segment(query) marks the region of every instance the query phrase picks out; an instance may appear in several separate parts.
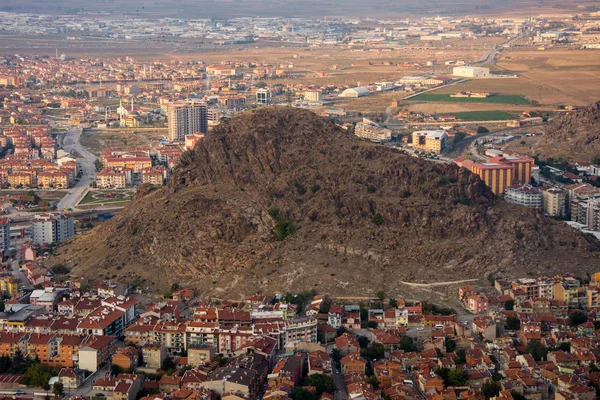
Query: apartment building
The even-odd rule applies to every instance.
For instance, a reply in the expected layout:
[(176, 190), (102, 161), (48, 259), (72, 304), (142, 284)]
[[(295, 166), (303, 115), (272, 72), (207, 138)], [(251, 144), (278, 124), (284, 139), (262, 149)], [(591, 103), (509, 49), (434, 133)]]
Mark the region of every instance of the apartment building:
[(72, 216), (59, 213), (61, 214), (47, 214), (39, 215), (30, 221), (30, 225), (32, 236), (32, 242), (40, 244), (47, 244), (56, 243), (69, 238), (75, 235), (74, 220)]
[(511, 185), (513, 180), (513, 170), (512, 166), (500, 163), (489, 162), (487, 163), (476, 163), (472, 164), (471, 169), (472, 172), (478, 174), (487, 186), (496, 194), (500, 194), (504, 192), (507, 187)]
[(259, 105), (270, 105), (271, 103), (271, 93), (269, 89), (265, 88), (260, 88), (262, 89), (257, 89), (256, 94), (256, 103)]
[(142, 183), (146, 183), (154, 185), (163, 185), (166, 181), (168, 177), (168, 172), (167, 168), (160, 166), (154, 166), (156, 167), (149, 168), (142, 170)]
[(122, 170), (129, 169), (133, 171), (133, 173), (140, 173), (143, 169), (152, 167), (152, 161), (151, 157), (145, 156), (137, 156), (133, 157), (125, 156), (119, 157), (104, 157), (104, 167), (114, 170)]
[(10, 219), (7, 217), (0, 217), (0, 251), (4, 253), (9, 249), (10, 245)]
[(560, 188), (549, 188), (551, 189), (544, 190), (542, 194), (543, 198), (543, 208), (546, 213), (550, 216), (565, 216), (567, 211), (567, 195), (566, 191)]
[(170, 141), (177, 140), (183, 140), (186, 135), (191, 135), (198, 132), (204, 133), (208, 133), (208, 108), (206, 103), (202, 102), (175, 102), (168, 105), (167, 113), (169, 137)]
[(438, 131), (419, 131), (413, 132), (412, 137), (412, 142), (413, 148), (426, 151), (440, 154), (446, 148), (447, 142), (448, 137), (446, 132), (442, 130)]
[(368, 139), (375, 142), (386, 142), (391, 140), (392, 136), (392, 131), (381, 127), (377, 124), (369, 119), (363, 118), (363, 121), (356, 124), (354, 132), (357, 137)]
[[(126, 188), (128, 180), (127, 177), (127, 172), (122, 170), (121, 171), (109, 168), (105, 168), (96, 174), (96, 186), (99, 188), (112, 188), (117, 189)], [(130, 175), (132, 173), (129, 171)]]
[(537, 188), (527, 184), (528, 185), (516, 185), (510, 186), (505, 189), (504, 196), (505, 200), (511, 203), (519, 205), (526, 207), (535, 208), (542, 208), (543, 204), (543, 198), (542, 191)]

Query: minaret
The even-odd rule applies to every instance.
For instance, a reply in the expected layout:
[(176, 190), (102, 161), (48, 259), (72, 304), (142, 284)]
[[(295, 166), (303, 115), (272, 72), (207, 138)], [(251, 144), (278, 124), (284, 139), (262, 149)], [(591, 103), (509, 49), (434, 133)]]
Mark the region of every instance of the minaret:
[(132, 96), (131, 101), (131, 112), (135, 111), (134, 110), (134, 100)]
[(122, 127), (123, 127), (123, 121), (122, 116), (123, 112), (122, 103), (122, 99), (120, 96), (119, 118), (119, 126)]

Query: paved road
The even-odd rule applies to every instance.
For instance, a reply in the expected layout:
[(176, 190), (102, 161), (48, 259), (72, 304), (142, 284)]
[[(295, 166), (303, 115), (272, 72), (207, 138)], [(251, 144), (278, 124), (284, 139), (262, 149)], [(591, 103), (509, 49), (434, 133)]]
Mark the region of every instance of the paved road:
[(33, 290), (33, 286), (30, 283), (25, 275), (20, 269), (20, 261), (21, 257), (20, 248), (23, 243), (28, 240), (24, 239), (17, 239), (12, 241), (11, 245), (14, 246), (16, 251), (14, 259), (11, 262), (11, 266), (10, 271), (12, 275), (20, 280), (22, 287), (28, 290)]
[(339, 367), (334, 365), (333, 359), (331, 360), (332, 370), (332, 377), (337, 389), (335, 395), (334, 400), (343, 400), (348, 398), (348, 396), (344, 381), (344, 377), (341, 373), (337, 373)]
[(74, 207), (83, 197), (89, 188), (90, 184), (95, 180), (96, 173), (94, 164), (96, 157), (81, 145), (80, 140), (82, 129), (81, 127), (70, 127), (67, 132), (63, 141), (63, 150), (69, 152), (76, 151), (82, 158), (78, 159), (79, 164), (82, 171), (82, 175), (80, 180), (75, 186), (70, 189), (68, 194), (63, 197), (57, 204), (57, 209), (70, 208)]

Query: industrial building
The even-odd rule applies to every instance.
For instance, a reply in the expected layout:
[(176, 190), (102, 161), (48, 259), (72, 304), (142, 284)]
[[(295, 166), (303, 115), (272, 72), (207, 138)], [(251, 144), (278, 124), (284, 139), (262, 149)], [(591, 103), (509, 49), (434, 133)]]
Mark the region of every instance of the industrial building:
[(343, 91), (339, 96), (339, 97), (350, 98), (356, 98), (368, 95), (369, 92), (367, 88), (363, 87), (353, 87), (355, 88), (350, 88)]
[(206, 103), (202, 102), (183, 102), (169, 103), (167, 111), (169, 140), (183, 140), (186, 135), (190, 135), (198, 132), (207, 133), (208, 129), (208, 108)]
[(457, 77), (474, 78), (484, 78), (490, 76), (490, 69), (482, 67), (462, 66), (458, 66), (453, 68), (453, 75)]

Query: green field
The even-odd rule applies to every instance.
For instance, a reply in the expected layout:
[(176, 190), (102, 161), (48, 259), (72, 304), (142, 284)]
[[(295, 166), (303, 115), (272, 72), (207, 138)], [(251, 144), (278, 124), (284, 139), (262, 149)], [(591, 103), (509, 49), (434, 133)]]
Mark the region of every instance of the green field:
[(530, 104), (530, 101), (519, 95), (494, 95), (484, 98), (459, 97), (455, 98), (450, 96), (450, 94), (445, 94), (423, 93), (407, 100), (412, 101), (447, 102), (476, 103), (485, 103), (506, 104), (523, 105)]
[(448, 113), (448, 115), (452, 115), (459, 119), (463, 121), (481, 121), (504, 120), (509, 120), (518, 119), (516, 115), (505, 111), (491, 110), (493, 111), (478, 111), (464, 112)]
[[(108, 190), (100, 190), (98, 191), (89, 191), (82, 200), (79, 204), (98, 204), (120, 202), (126, 202), (132, 200), (131, 194), (123, 190), (116, 190), (112, 191)], [(117, 193), (128, 194), (124, 197), (120, 198), (94, 198), (94, 194), (100, 192), (113, 192)]]

